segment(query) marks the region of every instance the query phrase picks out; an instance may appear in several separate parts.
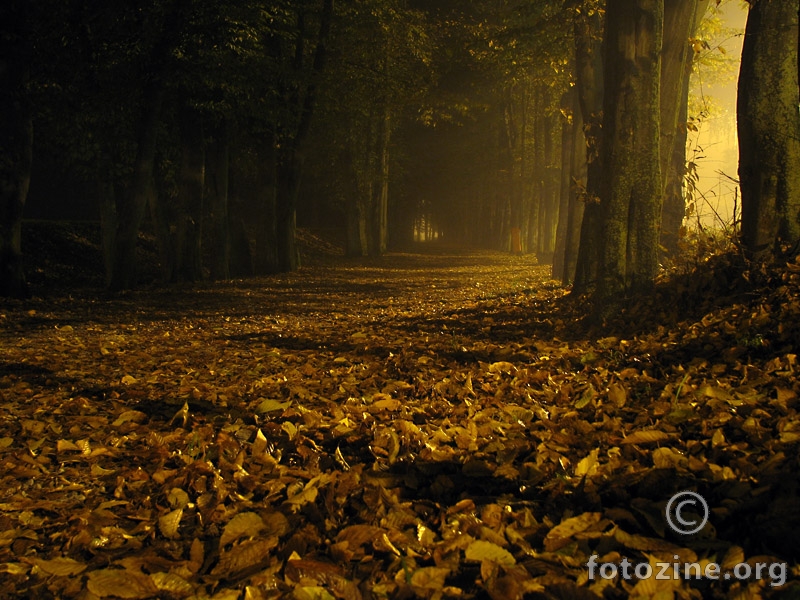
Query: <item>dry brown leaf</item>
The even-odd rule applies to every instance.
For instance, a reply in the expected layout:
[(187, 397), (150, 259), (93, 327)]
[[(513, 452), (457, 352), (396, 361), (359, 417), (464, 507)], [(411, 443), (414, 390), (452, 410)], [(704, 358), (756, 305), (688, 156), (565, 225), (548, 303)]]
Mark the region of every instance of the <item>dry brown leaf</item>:
[(513, 566), (516, 562), (514, 556), (507, 550), (494, 543), (482, 540), (476, 540), (469, 545), (464, 553), (467, 560), (483, 562), (484, 561), (490, 561), (503, 566)]
[(416, 570), (411, 574), (410, 581), (411, 586), (419, 590), (440, 590), (444, 587), (446, 579), (450, 573), (449, 569), (437, 567), (425, 567)]
[(545, 548), (548, 552), (557, 550), (567, 544), (572, 537), (577, 534), (585, 531), (598, 523), (602, 515), (598, 512), (587, 512), (580, 515), (566, 519), (550, 530), (544, 539), (544, 544)]
[(236, 515), (226, 524), (224, 529), (220, 538), (220, 545), (224, 546), (244, 536), (254, 537), (266, 527), (262, 518), (259, 514), (252, 512), (244, 512)]
[(195, 590), (191, 584), (181, 577), (172, 573), (157, 572), (150, 575), (154, 584), (158, 590), (169, 595), (172, 598), (180, 598), (187, 597), (193, 594)]
[(158, 522), (159, 529), (163, 536), (169, 539), (177, 539), (179, 535), (178, 531), (183, 514), (183, 508), (179, 508), (159, 517)]
[(87, 586), (89, 591), (99, 597), (115, 597), (127, 599), (138, 599), (151, 598), (157, 595), (159, 591), (156, 585), (150, 577), (141, 573), (123, 569), (108, 568), (100, 570), (89, 572)]
[(672, 438), (669, 434), (665, 432), (657, 430), (639, 430), (627, 436), (619, 442), (621, 445), (638, 444), (648, 444), (662, 442)]
[(219, 561), (210, 574), (219, 577), (234, 577), (247, 570), (262, 568), (269, 563), (271, 551), (278, 545), (278, 538), (271, 537), (265, 539), (249, 540), (234, 546), (228, 551), (221, 553)]
[(49, 574), (59, 576), (74, 576), (79, 574), (86, 570), (87, 566), (86, 564), (67, 557), (59, 557), (49, 560), (34, 558), (30, 562), (42, 571)]

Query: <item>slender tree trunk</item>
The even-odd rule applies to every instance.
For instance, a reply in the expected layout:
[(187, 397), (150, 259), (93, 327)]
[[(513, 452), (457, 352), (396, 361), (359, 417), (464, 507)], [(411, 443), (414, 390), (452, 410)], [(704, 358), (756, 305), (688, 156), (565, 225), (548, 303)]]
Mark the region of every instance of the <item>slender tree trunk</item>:
[(541, 263), (552, 264), (555, 248), (555, 234), (558, 217), (560, 180), (557, 174), (558, 159), (556, 157), (558, 146), (552, 132), (556, 130), (559, 125), (558, 120), (553, 116), (545, 116), (543, 120), (542, 134), (544, 138), (545, 157), (544, 170), (543, 201), (543, 214), (540, 224), (540, 240), (539, 259)]
[(278, 269), (282, 272), (294, 271), (299, 268), (300, 264), (299, 252), (296, 241), (296, 208), (301, 176), (302, 162), (293, 148), (289, 148), (279, 153), (279, 160), (277, 172), (276, 236), (278, 253)]
[[(253, 272), (258, 275), (266, 275), (280, 271), (278, 248), (278, 225), (277, 204), (279, 180), (278, 153), (275, 142), (274, 132), (269, 132), (257, 152), (257, 161), (259, 166), (255, 179), (255, 189), (241, 190), (248, 200), (245, 216), (253, 224), (252, 231), (255, 248), (251, 256)], [(242, 257), (244, 248), (240, 242), (238, 254)], [(294, 233), (292, 229), (291, 242), (294, 243)], [(243, 225), (241, 229), (248, 230)]]
[(664, 0), (609, 0), (606, 15), (607, 21), (605, 43), (604, 150), (607, 154), (605, 166), (607, 174), (601, 195), (603, 214), (603, 236), (598, 293), (600, 299), (616, 297), (630, 289), (644, 289), (652, 284), (658, 268), (658, 244), (662, 194), (659, 134), (661, 56)]
[(9, 5), (0, 10), (0, 124), (0, 296), (23, 298), (28, 296), (29, 292), (23, 267), (22, 248), (22, 217), (30, 183), (33, 154), (33, 132), (32, 113), (27, 90), (30, 68), (31, 41), (27, 30), (30, 25), (28, 3), (15, 0), (10, 0)]
[(391, 121), (388, 102), (384, 107), (384, 112), (380, 125), (378, 152), (379, 157), (378, 170), (378, 178), (374, 193), (373, 241), (371, 253), (377, 256), (384, 254), (387, 250), (388, 224), (389, 170)]
[[(281, 271), (293, 271), (300, 267), (300, 259), (296, 241), (296, 210), (302, 171), (302, 154), (310, 131), (311, 121), (316, 104), (318, 79), (324, 69), (333, 13), (334, 0), (322, 0), (322, 7), (319, 30), (314, 56), (310, 82), (306, 85), (304, 98), (299, 105), (298, 123), (297, 128), (282, 145), (279, 151), (277, 173), (277, 196), (276, 200), (278, 267)], [(295, 61), (295, 67), (299, 70), (302, 60), (302, 40), (303, 32), (301, 27)]]
[(160, 179), (154, 183), (148, 203), (151, 221), (157, 242), (160, 264), (161, 279), (165, 284), (174, 281), (176, 255), (173, 237), (170, 229), (172, 220), (168, 206), (173, 206), (167, 202), (168, 192)]
[(682, 189), (684, 170), (686, 135), (686, 113), (688, 104), (689, 82), (694, 53), (689, 42), (708, 6), (710, 0), (671, 0), (664, 3), (664, 26), (661, 75), (661, 127), (660, 164), (664, 188), (664, 198), (662, 212), (661, 244), (667, 254), (674, 255), (677, 251), (678, 236), (685, 212), (685, 207)]
[(574, 130), (576, 126), (576, 112), (577, 105), (576, 90), (572, 88), (563, 95), (561, 102), (562, 112), (568, 116), (562, 123), (561, 137), (562, 137), (560, 162), (559, 211), (556, 232), (555, 248), (552, 269), (552, 278), (563, 281), (566, 277), (565, 267), (566, 241), (570, 206), (571, 172), (571, 157), (573, 153), (573, 147), (575, 140)]
[(576, 76), (579, 102), (584, 128), (586, 144), (587, 177), (585, 190), (581, 199), (584, 205), (573, 290), (578, 294), (587, 292), (596, 285), (600, 253), (602, 212), (600, 205), (600, 191), (605, 173), (604, 167), (603, 134), (602, 128), (604, 87), (601, 42), (604, 23), (601, 13), (597, 12), (590, 16), (583, 10), (575, 17), (574, 28), (576, 43)]
[(531, 249), (527, 242), (530, 234), (531, 224), (531, 198), (529, 184), (529, 169), (528, 142), (529, 138), (528, 134), (531, 96), (529, 84), (523, 81), (520, 91), (520, 115), (519, 138), (519, 166), (516, 176), (516, 184), (520, 200), (520, 212), (521, 216), (520, 229), (521, 253), (529, 253)]
[(742, 239), (749, 254), (756, 259), (780, 250), (781, 245), (797, 246), (800, 242), (800, 121), (798, 89), (798, 16), (800, 0), (754, 0), (751, 5), (746, 28), (739, 81), (737, 110), (740, 156), (739, 172), (742, 195)]
[(580, 110), (576, 110), (574, 114), (572, 153), (570, 160), (570, 178), (569, 201), (565, 246), (564, 269), (564, 277), (561, 281), (566, 285), (572, 283), (575, 279), (578, 260), (578, 256), (585, 205), (583, 196), (587, 183), (587, 167), (586, 138), (584, 132), (584, 126)]
[(140, 226), (147, 210), (148, 203), (153, 192), (154, 168), (157, 140), (158, 125), (161, 114), (164, 94), (164, 82), (168, 67), (169, 58), (182, 25), (183, 12), (186, 7), (184, 0), (175, 0), (168, 5), (157, 40), (150, 53), (151, 70), (143, 87), (136, 133), (136, 151), (128, 193), (116, 193), (116, 229), (105, 233), (109, 241), (109, 255), (105, 257), (107, 287), (111, 290), (123, 290), (134, 286), (136, 278), (136, 265), (135, 254)]
[(210, 265), (211, 278), (215, 280), (224, 280), (230, 278), (230, 265), (231, 247), (229, 203), (229, 181), (230, 147), (227, 124), (223, 123), (216, 127), (213, 133), (213, 140), (207, 156), (209, 177), (209, 191), (210, 225), (212, 236), (212, 255)]
[[(372, 145), (372, 131), (370, 126), (353, 127), (360, 132), (358, 139), (352, 139), (345, 157), (345, 163), (350, 174), (350, 188), (347, 196), (346, 219), (346, 255), (352, 257), (363, 257), (369, 255), (370, 229), (373, 197), (372, 198), (372, 165), (370, 160)], [(370, 125), (374, 122), (369, 117), (366, 124)]]
[(116, 194), (116, 228), (110, 256), (105, 260), (110, 269), (106, 274), (107, 288), (116, 291), (130, 288), (136, 283), (135, 260), (135, 253), (139, 230), (147, 208), (149, 198), (152, 192), (153, 173), (156, 147), (157, 127), (162, 105), (163, 91), (160, 82), (154, 81), (147, 85), (144, 91), (137, 138), (137, 152), (134, 164), (130, 192), (121, 196)]
[(198, 112), (184, 103), (180, 110), (181, 161), (178, 184), (178, 217), (176, 229), (176, 253), (175, 274), (177, 281), (192, 282), (202, 279), (202, 269), (201, 252), (203, 211), (205, 180), (205, 156), (203, 123)]

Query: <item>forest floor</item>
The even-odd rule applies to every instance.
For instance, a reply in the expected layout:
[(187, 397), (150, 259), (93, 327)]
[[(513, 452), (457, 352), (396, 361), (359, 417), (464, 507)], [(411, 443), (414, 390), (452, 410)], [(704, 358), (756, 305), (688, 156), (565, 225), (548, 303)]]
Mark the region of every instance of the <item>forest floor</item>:
[[(800, 262), (743, 275), (724, 260), (663, 284), (650, 300), (634, 303), (603, 325), (582, 320), (586, 305), (549, 280), (549, 269), (528, 257), (440, 249), (436, 252), (396, 254), (370, 261), (320, 260), (296, 273), (259, 279), (108, 295), (84, 290), (0, 305), (0, 596), (14, 598), (404, 599), (409, 598), (797, 598), (800, 525), (798, 445), (800, 441)], [(697, 492), (709, 506), (708, 522), (694, 535), (680, 535), (669, 527), (667, 505), (675, 493)], [(697, 563), (713, 577), (687, 580), (673, 577), (673, 563)], [(698, 502), (673, 518), (700, 521)], [(622, 573), (628, 563), (631, 577), (605, 578), (601, 574)], [(655, 578), (666, 561), (669, 577)]]

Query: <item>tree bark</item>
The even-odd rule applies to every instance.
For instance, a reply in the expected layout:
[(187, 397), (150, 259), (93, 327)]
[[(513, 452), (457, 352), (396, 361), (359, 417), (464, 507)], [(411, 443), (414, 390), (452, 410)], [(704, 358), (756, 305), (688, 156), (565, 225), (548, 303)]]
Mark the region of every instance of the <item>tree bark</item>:
[(795, 246), (800, 242), (800, 114), (798, 110), (798, 18), (800, 0), (753, 0), (747, 20), (739, 79), (737, 111), (740, 154), (739, 172), (742, 197), (742, 241), (751, 258), (762, 258), (779, 251), (783, 244)]
[[(304, 99), (298, 105), (297, 128), (290, 133), (280, 149), (277, 168), (277, 195), (276, 204), (278, 269), (285, 272), (296, 270), (300, 264), (299, 256), (296, 240), (296, 208), (300, 185), (303, 160), (303, 151), (310, 131), (311, 121), (316, 104), (318, 80), (324, 68), (333, 14), (334, 0), (322, 0), (322, 7), (319, 30), (309, 82), (305, 88)], [(297, 50), (295, 56), (295, 68), (299, 71), (302, 60), (302, 27), (300, 27)]]
[(581, 237), (581, 230), (585, 209), (584, 195), (587, 184), (587, 168), (586, 137), (584, 133), (584, 126), (581, 116), (581, 111), (576, 110), (574, 116), (572, 151), (570, 159), (570, 185), (565, 247), (563, 284), (568, 285), (575, 281)]
[(604, 26), (604, 19), (598, 11), (589, 17), (583, 10), (574, 18), (574, 32), (576, 43), (576, 81), (586, 144), (587, 179), (585, 189), (581, 199), (584, 209), (580, 227), (580, 238), (573, 289), (576, 294), (586, 293), (596, 285), (600, 252), (601, 218), (600, 191), (604, 174), (603, 132), (602, 128), (604, 87), (602, 46), (601, 42)]
[[(564, 265), (568, 214), (569, 210), (569, 196), (571, 171), (570, 167), (572, 150), (572, 145), (574, 141), (573, 130), (575, 126), (574, 115), (570, 114), (568, 119), (562, 123), (561, 138), (562, 136), (561, 151), (559, 197), (559, 213), (556, 231), (555, 250), (552, 265), (552, 278), (558, 280), (562, 280), (566, 277)], [(566, 93), (562, 99), (562, 111), (568, 114), (572, 112), (574, 93), (574, 89)]]
[[(245, 215), (251, 225), (255, 249), (251, 256), (253, 272), (258, 275), (266, 275), (280, 271), (278, 255), (278, 218), (277, 214), (278, 182), (279, 173), (278, 166), (278, 152), (275, 141), (275, 134), (271, 130), (266, 136), (257, 152), (257, 168), (254, 189), (240, 190), (247, 200)], [(245, 252), (239, 251), (239, 255), (244, 257)], [(240, 250), (244, 250), (243, 246), (239, 244)]]
[(104, 232), (107, 241), (106, 270), (106, 285), (113, 292), (133, 287), (136, 282), (136, 265), (135, 254), (139, 230), (153, 191), (154, 168), (159, 120), (161, 115), (166, 77), (170, 55), (182, 25), (183, 11), (186, 7), (183, 0), (175, 0), (168, 7), (156, 41), (149, 54), (150, 69), (144, 82), (136, 131), (136, 153), (127, 194), (115, 193), (115, 209), (105, 211), (109, 215), (114, 214), (114, 219), (104, 222), (104, 226), (114, 226), (113, 230)]
[(205, 178), (205, 145), (202, 120), (199, 113), (192, 107), (183, 102), (180, 111), (181, 160), (178, 181), (178, 217), (176, 225), (176, 243), (175, 280), (182, 282), (193, 282), (202, 279), (201, 245)]
[(658, 244), (662, 194), (659, 134), (660, 108), (660, 54), (662, 43), (664, 0), (608, 0), (606, 19), (604, 119), (603, 123), (606, 179), (601, 189), (602, 225), (603, 237), (597, 295), (602, 300), (619, 296), (629, 290), (642, 290), (652, 285), (658, 266)]
[(708, 7), (709, 0), (672, 0), (664, 3), (664, 27), (661, 76), (661, 124), (660, 165), (664, 188), (662, 215), (661, 244), (668, 255), (674, 255), (677, 251), (678, 238), (685, 211), (685, 206), (682, 188), (685, 165), (686, 126), (689, 84), (694, 53), (689, 42)]
[(157, 131), (157, 126), (161, 111), (163, 91), (159, 82), (153, 82), (145, 87), (137, 138), (137, 154), (134, 162), (130, 193), (116, 196), (116, 228), (113, 233), (114, 241), (111, 247), (111, 253), (106, 262), (109, 269), (106, 274), (107, 286), (112, 292), (130, 288), (136, 283), (135, 260), (135, 250), (139, 231), (152, 191), (153, 170), (155, 158)]
[(230, 145), (227, 124), (223, 122), (214, 129), (212, 142), (207, 153), (209, 192), (210, 224), (212, 243), (212, 255), (210, 263), (210, 272), (212, 280), (225, 280), (230, 278), (231, 237), (230, 232), (229, 192)]
[(22, 248), (22, 217), (30, 183), (33, 152), (33, 129), (32, 114), (27, 88), (30, 70), (31, 41), (27, 29), (31, 25), (28, 2), (13, 1), (0, 12), (0, 90), (0, 174), (0, 296), (23, 298), (28, 296), (29, 292), (23, 267)]
[(372, 230), (373, 229), (371, 254), (375, 256), (383, 255), (387, 251), (388, 232), (389, 168), (391, 124), (391, 118), (388, 103), (384, 107), (384, 113), (379, 124), (378, 165), (377, 181), (373, 191), (374, 195), (373, 218)]

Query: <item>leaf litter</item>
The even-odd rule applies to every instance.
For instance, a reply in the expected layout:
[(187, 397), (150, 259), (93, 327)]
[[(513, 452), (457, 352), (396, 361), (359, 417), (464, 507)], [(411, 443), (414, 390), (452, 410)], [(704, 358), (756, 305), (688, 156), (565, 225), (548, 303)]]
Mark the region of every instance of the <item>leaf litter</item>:
[[(322, 264), (288, 275), (180, 289), (143, 291), (105, 298), (87, 295), (4, 303), (0, 308), (0, 569), (4, 597), (221, 599), (522, 598), (726, 598), (796, 597), (800, 522), (798, 497), (800, 263), (755, 273), (757, 292), (735, 293), (730, 280), (719, 284), (719, 267), (661, 287), (654, 301), (631, 304), (617, 319), (598, 325), (583, 320), (586, 299), (568, 297), (531, 258), (486, 254), (393, 255), (381, 262)], [(593, 554), (601, 563), (716, 562), (729, 570), (739, 563), (786, 562), (787, 583), (775, 588), (767, 580), (590, 580), (586, 563)], [(712, 508), (708, 525), (695, 536), (680, 536), (667, 528), (664, 511), (670, 497), (686, 489), (702, 494)]]

